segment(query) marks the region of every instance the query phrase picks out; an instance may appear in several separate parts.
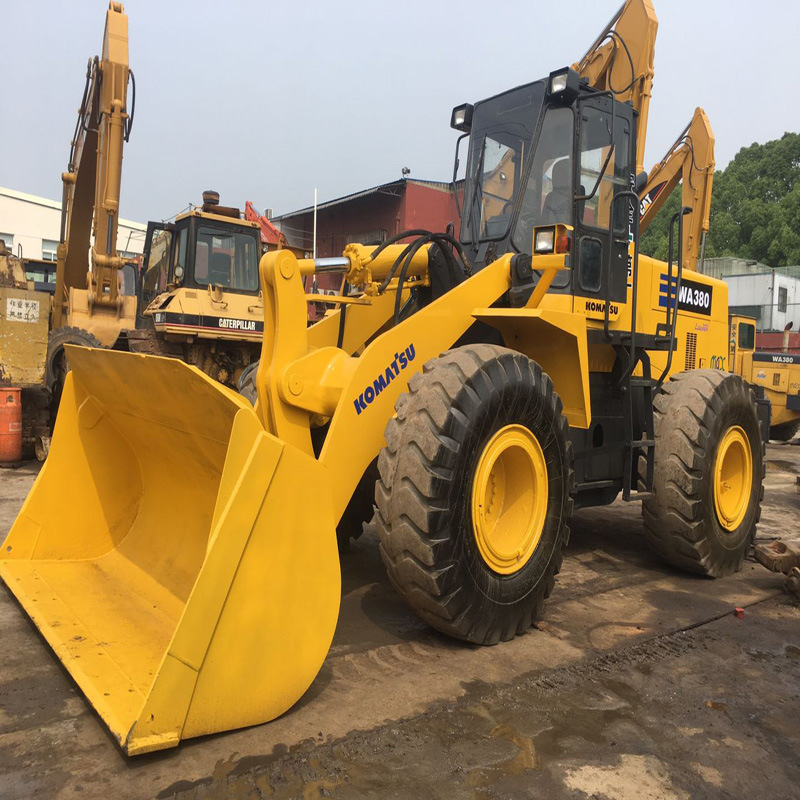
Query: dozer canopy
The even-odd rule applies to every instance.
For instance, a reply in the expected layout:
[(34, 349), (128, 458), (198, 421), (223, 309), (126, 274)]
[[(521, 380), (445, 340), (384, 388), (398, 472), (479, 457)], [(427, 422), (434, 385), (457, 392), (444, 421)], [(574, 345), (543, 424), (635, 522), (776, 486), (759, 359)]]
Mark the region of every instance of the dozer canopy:
[(179, 360), (70, 347), (70, 368), (62, 398), (51, 453), (3, 546), (0, 574), (128, 754), (174, 746), (183, 738), (259, 723), (277, 717), (294, 704), (313, 681), (330, 646), (339, 608), (340, 575), (326, 466), (265, 431), (252, 407), (242, 398)]

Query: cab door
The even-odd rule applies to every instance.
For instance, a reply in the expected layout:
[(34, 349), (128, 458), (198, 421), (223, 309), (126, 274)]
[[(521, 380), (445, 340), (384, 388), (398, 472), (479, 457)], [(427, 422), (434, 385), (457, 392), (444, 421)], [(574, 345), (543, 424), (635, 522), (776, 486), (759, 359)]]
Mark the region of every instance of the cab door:
[(632, 198), (614, 199), (619, 192), (630, 189), (633, 184), (632, 168), (633, 110), (630, 106), (615, 101), (607, 95), (585, 98), (578, 105), (577, 151), (575, 184), (576, 206), (574, 248), (576, 268), (575, 295), (587, 298), (586, 310), (601, 313), (607, 300), (612, 304), (612, 319), (616, 314), (613, 309), (626, 301), (629, 278), (629, 241), (633, 231), (634, 204)]
[(154, 222), (148, 222), (142, 261), (141, 273), (138, 283), (137, 326), (152, 325), (152, 317), (144, 317), (144, 311), (157, 296), (165, 291), (170, 278), (169, 273), (173, 255), (173, 238), (175, 227), (173, 223)]

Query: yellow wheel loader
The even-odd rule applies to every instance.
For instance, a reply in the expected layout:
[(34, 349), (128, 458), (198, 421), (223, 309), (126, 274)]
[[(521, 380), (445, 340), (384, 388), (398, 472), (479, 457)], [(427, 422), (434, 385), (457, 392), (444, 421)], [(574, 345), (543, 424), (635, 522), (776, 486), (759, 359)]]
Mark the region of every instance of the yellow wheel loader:
[(729, 353), (728, 360), (730, 370), (745, 377), (749, 382), (763, 392), (770, 403), (771, 411), (769, 438), (776, 441), (790, 441), (800, 430), (800, 356), (786, 352), (756, 351), (756, 320), (751, 317), (732, 315), (730, 323)]
[[(638, 110), (612, 88), (599, 88), (568, 67), (476, 104), (454, 108), (451, 122), (468, 144), (460, 242), (445, 234), (400, 235), (376, 248), (350, 244), (340, 259), (304, 260), (285, 250), (266, 254), (259, 263), (264, 325), (255, 406), (200, 370), (176, 359), (90, 348), (69, 348), (70, 365), (50, 455), (3, 546), (0, 573), (128, 755), (176, 746), (181, 739), (268, 721), (290, 709), (317, 676), (333, 636), (341, 595), (335, 526), (372, 483), (381, 553), (393, 582), (414, 610), (431, 625), (465, 641), (490, 645), (524, 632), (539, 615), (561, 565), (572, 509), (642, 499), (647, 540), (670, 562), (704, 575), (727, 575), (740, 567), (754, 535), (760, 507), (768, 404), (740, 377), (713, 367), (728, 351), (726, 284), (685, 270), (680, 245), (665, 264), (638, 254), (639, 197), (647, 176), (637, 175)], [(343, 274), (346, 286), (330, 315), (308, 328), (303, 278), (325, 271)], [(683, 212), (672, 219), (673, 241), (683, 242)]]

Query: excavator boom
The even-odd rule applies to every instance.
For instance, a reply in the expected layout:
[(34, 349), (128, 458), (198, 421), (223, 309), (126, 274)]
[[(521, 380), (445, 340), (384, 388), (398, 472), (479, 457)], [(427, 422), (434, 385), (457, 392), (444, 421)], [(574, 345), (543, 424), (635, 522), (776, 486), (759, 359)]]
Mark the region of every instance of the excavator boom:
[[(123, 147), (130, 133), (132, 114), (128, 112), (127, 91), (130, 74), (128, 55), (128, 19), (120, 2), (110, 2), (106, 17), (102, 55), (90, 60), (87, 70), (87, 80), (71, 147), (68, 169), (62, 176), (63, 188), (62, 215), (53, 321), (53, 329), (66, 324), (71, 288), (89, 290), (88, 305), (121, 309), (123, 302), (119, 292), (118, 270), (123, 266), (116, 249)], [(87, 260), (92, 234), (94, 239), (91, 249), (91, 271)]]
[(639, 115), (636, 154), (636, 174), (642, 173), (649, 107), (654, 71), (654, 56), (658, 22), (651, 0), (626, 0), (585, 54), (573, 67), (590, 86), (600, 91), (609, 91), (621, 102), (630, 101)]
[(650, 170), (647, 182), (640, 193), (640, 231), (644, 232), (680, 181), (682, 185), (682, 206), (691, 208), (692, 212), (683, 228), (683, 261), (685, 269), (696, 270), (698, 259), (702, 262), (705, 240), (709, 227), (709, 217), (715, 164), (714, 159), (714, 136), (708, 117), (702, 108), (696, 108), (692, 119), (673, 144), (664, 158)]

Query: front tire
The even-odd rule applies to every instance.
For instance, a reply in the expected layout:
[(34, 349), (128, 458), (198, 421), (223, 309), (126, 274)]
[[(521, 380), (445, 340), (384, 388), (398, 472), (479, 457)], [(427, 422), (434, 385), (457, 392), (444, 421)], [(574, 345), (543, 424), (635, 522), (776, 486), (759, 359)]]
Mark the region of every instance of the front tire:
[(679, 373), (669, 380), (654, 401), (655, 449), (653, 496), (642, 504), (647, 541), (669, 563), (687, 571), (714, 577), (729, 575), (739, 570), (754, 538), (763, 497), (764, 449), (754, 397), (740, 376), (718, 370), (702, 369)]
[(551, 381), (538, 364), (513, 350), (485, 344), (456, 348), (431, 361), (409, 383), (409, 391), (398, 399), (396, 416), (386, 426), (386, 445), (378, 459), (380, 478), (376, 485), (376, 520), (382, 557), (392, 581), (421, 618), (441, 632), (478, 644), (494, 644), (524, 632), (540, 615), (562, 561), (562, 549), (568, 541), (573, 475), (567, 422)]

